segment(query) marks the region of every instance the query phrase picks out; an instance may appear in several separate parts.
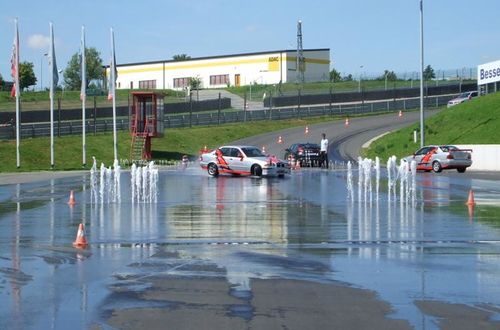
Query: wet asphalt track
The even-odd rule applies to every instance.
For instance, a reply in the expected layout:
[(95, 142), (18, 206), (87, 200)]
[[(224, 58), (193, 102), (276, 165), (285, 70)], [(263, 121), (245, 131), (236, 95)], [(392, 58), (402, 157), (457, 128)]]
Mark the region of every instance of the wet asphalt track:
[[(89, 174), (46, 181), (0, 186), (0, 328), (13, 329), (67, 328), (68, 323), (76, 328), (107, 327), (114, 311), (158, 307), (174, 310), (194, 303), (187, 301), (148, 299), (157, 278), (223, 279), (231, 289), (226, 293), (232, 300), (220, 307), (229, 319), (237, 318), (247, 325), (257, 316), (252, 281), (273, 279), (300, 280), (316, 283), (341, 283), (375, 292), (380, 300), (389, 303), (393, 310), (389, 318), (403, 320), (416, 329), (434, 329), (438, 323), (436, 315), (422, 308), (420, 302), (427, 301), (465, 305), (479, 309), (491, 318), (486, 324), (498, 327), (500, 299), (500, 179), (490, 176), (418, 173), (416, 201), (403, 202), (388, 195), (386, 175), (383, 170), (378, 195), (374, 189), (369, 200), (358, 198), (365, 193), (355, 184), (353, 201), (346, 199), (346, 168), (329, 170), (303, 169), (284, 179), (270, 179), (227, 177), (211, 178), (193, 163), (186, 171), (173, 168), (160, 170), (158, 204), (131, 204), (130, 187), (122, 183), (122, 204), (93, 205), (90, 201)], [(320, 133), (326, 130), (331, 142), (352, 134), (342, 124), (320, 124), (310, 128), (311, 141), (319, 140)], [(89, 248), (80, 251), (71, 247), (80, 221), (86, 222)], [(282, 146), (275, 143), (274, 133), (245, 140), (249, 144), (266, 145), (270, 152), (280, 154)], [(286, 144), (303, 136), (303, 129), (292, 129), (282, 133)], [(475, 191), (477, 206), (470, 211), (464, 204), (470, 189)], [(388, 120), (381, 118), (379, 127), (365, 132), (375, 136), (387, 129)], [(67, 206), (68, 191), (76, 190), (76, 207)], [(347, 145), (339, 144), (339, 155), (361, 143)], [(209, 310), (215, 303), (207, 302), (196, 308)], [(355, 125), (359, 119), (351, 119), (352, 129), (366, 130)], [(128, 182), (130, 174), (123, 172), (122, 181)]]

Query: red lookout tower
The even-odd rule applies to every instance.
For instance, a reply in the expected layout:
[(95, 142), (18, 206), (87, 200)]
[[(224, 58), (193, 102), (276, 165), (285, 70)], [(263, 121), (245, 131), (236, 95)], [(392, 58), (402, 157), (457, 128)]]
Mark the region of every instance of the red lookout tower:
[(151, 138), (156, 137), (162, 137), (164, 130), (163, 118), (164, 106), (164, 96), (162, 93), (152, 92), (132, 92), (133, 100), (131, 111), (131, 117), (130, 128), (132, 136), (131, 151), (130, 158), (132, 161), (141, 160), (147, 160), (151, 159)]

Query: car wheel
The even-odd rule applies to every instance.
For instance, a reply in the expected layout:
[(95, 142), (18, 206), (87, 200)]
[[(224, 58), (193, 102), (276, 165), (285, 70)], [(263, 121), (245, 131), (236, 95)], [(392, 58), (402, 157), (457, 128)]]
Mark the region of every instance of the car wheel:
[(442, 171), (442, 167), (440, 163), (438, 161), (434, 161), (432, 164), (432, 170), (436, 173), (438, 173)]
[(465, 167), (459, 167), (461, 168), (457, 168), (457, 172), (462, 173), (463, 173), (467, 170), (466, 169)]
[(262, 170), (261, 166), (257, 165), (253, 165), (251, 169), (251, 173), (256, 176), (262, 176)]
[(207, 171), (210, 176), (217, 177), (219, 173), (217, 165), (213, 163), (210, 163), (207, 167)]

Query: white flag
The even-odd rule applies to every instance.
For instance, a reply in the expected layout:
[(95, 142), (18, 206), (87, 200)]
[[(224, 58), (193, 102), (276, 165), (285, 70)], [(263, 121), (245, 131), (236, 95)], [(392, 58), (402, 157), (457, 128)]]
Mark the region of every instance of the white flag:
[(108, 100), (112, 100), (115, 96), (116, 84), (117, 74), (116, 63), (115, 48), (114, 37), (114, 33), (112, 29), (111, 30), (111, 59), (108, 83)]
[(81, 81), (81, 90), (80, 97), (82, 101), (86, 96), (86, 88), (87, 84), (86, 73), (86, 64), (85, 43), (85, 29), (82, 25), (81, 45), (80, 54), (80, 59)]
[(15, 34), (13, 44), (12, 54), (11, 61), (11, 75), (13, 79), (14, 85), (12, 86), (11, 95), (12, 97), (16, 97), (19, 93), (18, 94), (19, 84), (19, 37), (17, 19), (15, 21)]

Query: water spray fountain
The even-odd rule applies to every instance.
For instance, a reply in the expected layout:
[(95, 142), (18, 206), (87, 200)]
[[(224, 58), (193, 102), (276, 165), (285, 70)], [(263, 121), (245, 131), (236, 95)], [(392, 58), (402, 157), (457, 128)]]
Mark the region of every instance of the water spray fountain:
[[(96, 204), (100, 204), (121, 203), (121, 168), (117, 160), (114, 161), (113, 167), (106, 168), (102, 162), (98, 172), (95, 156), (93, 158), (93, 165), (90, 171), (91, 203)], [(149, 162), (146, 166), (137, 167), (134, 163), (131, 168), (131, 199), (132, 203), (157, 203), (157, 197), (158, 169), (153, 162)]]
[[(401, 158), (399, 166), (397, 166), (397, 160), (394, 155), (387, 160), (387, 173), (388, 189), (387, 194), (389, 203), (393, 202), (397, 200), (397, 191), (399, 183), (399, 200), (401, 204), (407, 203), (411, 201), (414, 206), (416, 199), (416, 165), (415, 161), (409, 163)], [(381, 170), (380, 167), (380, 160), (377, 156), (375, 161), (367, 158), (363, 159), (358, 156), (358, 201), (372, 204), (373, 197), (372, 195), (373, 177), (375, 177), (375, 200), (379, 201), (380, 177)], [(347, 182), (348, 198), (354, 201), (352, 175), (352, 165), (348, 161), (347, 168)]]
[(138, 167), (134, 164), (132, 165), (131, 170), (131, 197), (132, 203), (157, 203), (157, 191), (158, 173), (158, 169), (153, 162), (149, 162), (147, 166), (142, 167)]
[(352, 202), (353, 200), (353, 192), (352, 173), (352, 165), (350, 161), (348, 161), (347, 166), (347, 188), (348, 192), (347, 196)]

